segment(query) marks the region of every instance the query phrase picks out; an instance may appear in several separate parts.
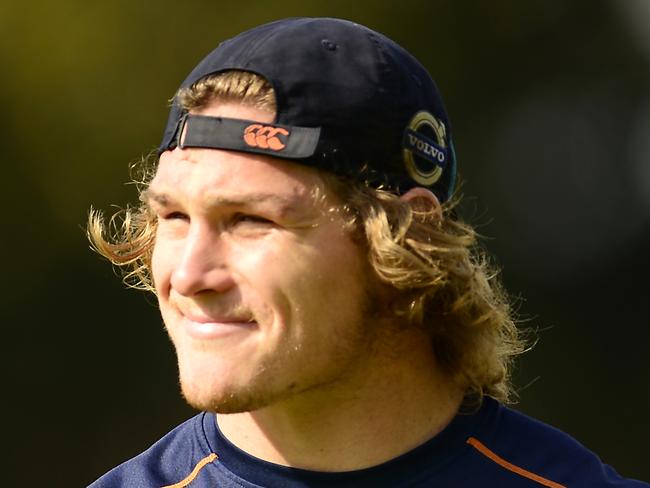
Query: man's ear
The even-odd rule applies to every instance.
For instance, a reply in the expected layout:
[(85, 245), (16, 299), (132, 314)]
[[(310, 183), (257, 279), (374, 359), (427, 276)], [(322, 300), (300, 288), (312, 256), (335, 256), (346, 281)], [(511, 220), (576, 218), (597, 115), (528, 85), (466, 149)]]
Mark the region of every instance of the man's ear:
[(410, 203), (413, 209), (417, 209), (421, 205), (428, 209), (433, 209), (438, 218), (442, 218), (442, 208), (439, 200), (434, 193), (427, 189), (422, 187), (414, 187), (407, 191), (407, 192), (400, 196), (400, 200)]

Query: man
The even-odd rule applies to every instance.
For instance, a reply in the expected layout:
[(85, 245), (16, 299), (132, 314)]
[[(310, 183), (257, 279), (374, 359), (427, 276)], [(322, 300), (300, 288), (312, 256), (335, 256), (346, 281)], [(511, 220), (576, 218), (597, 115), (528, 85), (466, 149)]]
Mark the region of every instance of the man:
[(383, 35), (342, 19), (287, 19), (258, 27), (222, 43), (193, 70), (177, 92), (157, 160), (142, 188), (142, 206), (127, 212), (118, 241), (105, 240), (101, 215), (91, 214), (89, 233), (97, 250), (128, 271), (127, 278), (156, 293), (165, 325), (176, 349), (183, 396), (202, 413), (176, 428), (148, 450), (103, 476), (92, 487), (213, 487), (430, 486), (453, 487), (635, 487), (648, 485), (622, 478), (569, 436), (508, 409), (510, 362), (525, 348), (510, 315), (507, 299), (475, 246), (474, 231), (455, 217), (452, 200), (456, 169), (448, 118), (433, 80), (412, 56)]

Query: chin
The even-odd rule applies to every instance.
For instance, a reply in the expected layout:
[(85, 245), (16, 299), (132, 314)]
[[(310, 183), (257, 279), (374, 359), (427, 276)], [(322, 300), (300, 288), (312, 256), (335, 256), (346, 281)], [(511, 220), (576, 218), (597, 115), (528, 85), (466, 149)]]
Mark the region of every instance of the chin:
[(180, 378), (181, 392), (183, 397), (188, 404), (198, 410), (224, 414), (256, 411), (288, 399), (308, 389), (297, 378), (293, 377), (285, 383), (275, 381), (268, 375), (261, 375), (244, 378), (230, 378), (232, 381), (227, 381), (228, 376), (227, 371), (222, 371), (220, 375), (215, 378), (213, 370), (210, 376), (185, 374), (181, 371)]
[(225, 391), (216, 391), (213, 389), (208, 391), (204, 388), (189, 387), (181, 382), (181, 388), (182, 394), (186, 402), (192, 407), (198, 410), (216, 413), (225, 414), (248, 412), (258, 410), (267, 406), (278, 400), (272, 395), (258, 391), (256, 392), (249, 388), (227, 390)]

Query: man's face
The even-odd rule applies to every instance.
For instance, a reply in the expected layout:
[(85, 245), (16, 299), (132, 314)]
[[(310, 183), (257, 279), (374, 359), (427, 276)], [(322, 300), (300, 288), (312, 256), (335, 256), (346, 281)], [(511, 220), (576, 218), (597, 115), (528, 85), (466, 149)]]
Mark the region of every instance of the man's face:
[[(164, 322), (177, 351), (182, 391), (188, 402), (197, 408), (222, 412), (250, 411), (313, 390), (342, 382), (361, 369), (371, 354), (370, 294), (371, 280), (364, 251), (345, 232), (341, 216), (328, 210), (335, 198), (325, 190), (323, 200), (314, 198), (314, 189), (322, 183), (314, 169), (265, 156), (210, 149), (176, 149), (163, 154), (148, 194), (149, 203), (157, 215), (158, 227), (152, 261), (153, 277)], [(231, 103), (212, 103), (201, 114), (270, 122), (274, 116), (270, 112)]]

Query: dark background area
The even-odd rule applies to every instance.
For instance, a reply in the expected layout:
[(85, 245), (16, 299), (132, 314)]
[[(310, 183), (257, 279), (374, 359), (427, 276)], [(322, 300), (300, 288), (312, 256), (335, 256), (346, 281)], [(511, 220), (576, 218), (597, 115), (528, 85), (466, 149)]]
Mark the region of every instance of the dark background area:
[(167, 115), (167, 102), (190, 69), (221, 40), (260, 23), (288, 16), (338, 16), (361, 22), (394, 38), (419, 58), (439, 83), (451, 116), (465, 195), (464, 215), (485, 235), (484, 245), (495, 255), (507, 287), (516, 297), (523, 326), (541, 330), (538, 345), (521, 359), (515, 378), (521, 394), (517, 408), (569, 432), (626, 476), (650, 480), (647, 440), (650, 436), (649, 298), (650, 253), (650, 3), (645, 0), (498, 0), (490, 2), (459, 0), (226, 2), (195, 0), (180, 2), (38, 0), (0, 3), (0, 140), (3, 172), (2, 301), (5, 425), (9, 462), (5, 485), (83, 487), (108, 469), (139, 452), (193, 412), (179, 398), (174, 354), (160, 321), (153, 297), (125, 289), (109, 264), (90, 251), (82, 229), (91, 204), (106, 211), (136, 200), (135, 188), (129, 184), (128, 164), (158, 145)]

